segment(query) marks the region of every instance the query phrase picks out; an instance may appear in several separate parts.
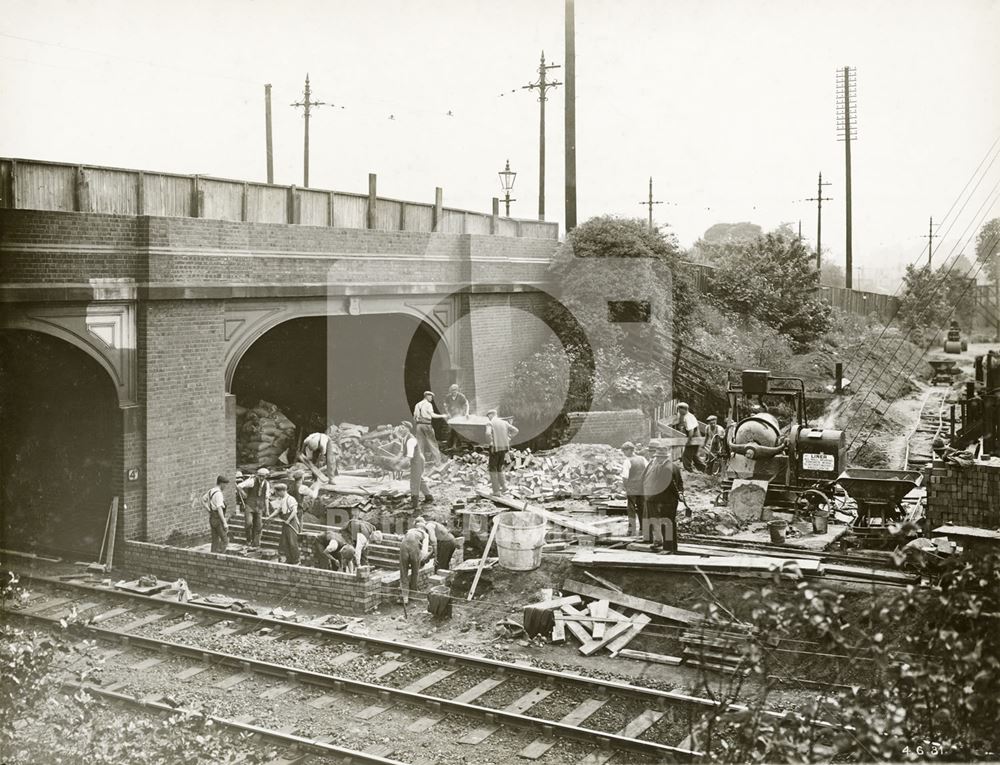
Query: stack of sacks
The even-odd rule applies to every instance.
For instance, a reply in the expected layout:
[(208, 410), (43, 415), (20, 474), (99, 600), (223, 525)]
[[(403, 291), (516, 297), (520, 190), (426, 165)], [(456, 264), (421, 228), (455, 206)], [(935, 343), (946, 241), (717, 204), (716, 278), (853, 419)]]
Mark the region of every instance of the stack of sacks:
[(237, 441), (238, 459), (243, 464), (255, 464), (261, 466), (274, 466), (279, 463), (279, 459), (286, 450), (295, 451), (296, 447), (294, 443), (296, 426), (274, 404), (261, 400), (253, 408), (246, 410), (241, 418), (238, 409), (238, 432)]

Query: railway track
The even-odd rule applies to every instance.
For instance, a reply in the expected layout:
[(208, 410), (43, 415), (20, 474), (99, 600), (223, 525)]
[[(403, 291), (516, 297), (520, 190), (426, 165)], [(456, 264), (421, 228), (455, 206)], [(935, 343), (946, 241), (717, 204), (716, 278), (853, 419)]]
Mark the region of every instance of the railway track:
[(920, 470), (930, 463), (933, 457), (932, 445), (935, 437), (941, 434), (945, 428), (945, 407), (950, 388), (932, 388), (927, 393), (922, 403), (920, 415), (916, 426), (907, 439), (904, 463), (907, 470)]
[[(239, 708), (241, 703), (260, 710), (256, 716), (222, 714), (222, 724), (246, 727), (266, 738), (295, 737), (287, 746), (368, 762), (392, 762), (392, 757), (412, 758), (416, 742), (444, 734), (460, 743), (494, 752), (500, 745), (512, 761), (535, 760), (603, 765), (621, 751), (632, 761), (689, 761), (699, 756), (690, 743), (700, 720), (716, 705), (707, 699), (344, 632), (325, 627), (152, 598), (79, 582), (24, 576), (34, 596), (23, 609), (8, 611), (9, 617), (52, 628), (73, 614), (72, 636), (111, 644), (103, 653), (102, 683), (95, 693), (148, 705), (168, 701)], [(275, 705), (307, 711), (301, 715), (276, 714)], [(386, 743), (378, 732), (406, 733)], [(287, 724), (277, 729), (266, 723), (275, 715)], [(351, 728), (351, 735), (331, 735), (331, 724), (340, 732)]]

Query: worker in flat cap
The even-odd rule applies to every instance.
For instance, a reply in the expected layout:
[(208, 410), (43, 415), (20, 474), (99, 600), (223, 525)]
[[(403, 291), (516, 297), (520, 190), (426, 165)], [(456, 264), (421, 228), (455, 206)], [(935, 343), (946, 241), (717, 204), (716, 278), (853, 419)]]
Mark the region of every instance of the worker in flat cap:
[(281, 523), (281, 534), (279, 542), (279, 554), (284, 556), (284, 562), (293, 565), (298, 565), (300, 559), (299, 546), (299, 535), (301, 531), (301, 521), (298, 514), (298, 503), (288, 492), (286, 483), (275, 483), (273, 487), (273, 496), (270, 502), (271, 514), (264, 519), (265, 523), (278, 516)]
[(507, 486), (504, 471), (506, 459), (511, 446), (511, 439), (519, 433), (518, 429), (505, 420), (499, 417), (496, 409), (489, 409), (486, 414), (488, 420), (487, 429), (487, 435), (489, 439), (489, 452), (488, 467), (493, 494), (498, 495), (507, 491)]
[(651, 543), (653, 552), (674, 553), (678, 551), (678, 541), (676, 519), (678, 505), (684, 488), (682, 474), (672, 455), (672, 447), (660, 439), (652, 439), (650, 443), (651, 458), (643, 474), (643, 492), (645, 499), (645, 513), (643, 535), (644, 541)]
[(272, 496), (272, 488), (269, 479), (269, 469), (261, 467), (251, 476), (237, 484), (237, 500), (244, 515), (245, 543), (249, 550), (255, 550), (260, 548), (263, 522), (263, 517), (268, 511), (268, 504)]
[(225, 553), (228, 546), (228, 534), (229, 530), (225, 500), (223, 492), (225, 485), (229, 483), (229, 479), (223, 475), (219, 475), (215, 485), (202, 496), (201, 500), (202, 508), (208, 512), (211, 537), (211, 552)]
[(395, 469), (400, 472), (407, 470), (409, 471), (411, 501), (411, 510), (416, 513), (423, 493), (423, 502), (433, 502), (433, 498), (423, 476), (425, 464), (425, 457), (420, 439), (415, 435), (412, 423), (404, 421), (407, 434), (404, 441), (402, 453), (394, 465)]
[(711, 415), (706, 418), (704, 445), (706, 472), (718, 473), (726, 447), (725, 428), (718, 423), (718, 416)]
[(685, 470), (689, 471), (696, 470), (704, 472), (706, 466), (699, 454), (701, 441), (699, 424), (696, 416), (691, 412), (688, 403), (680, 402), (676, 408), (676, 418), (674, 427), (688, 437), (682, 456), (682, 463)]
[(470, 413), (470, 405), (468, 399), (460, 390), (458, 384), (451, 384), (448, 392), (443, 398), (443, 405), (449, 424), (447, 438), (446, 450), (452, 454), (457, 454), (464, 448), (465, 442), (459, 433), (450, 424), (452, 419), (461, 418), (467, 418)]
[(446, 415), (434, 411), (434, 395), (432, 391), (424, 391), (422, 399), (414, 406), (413, 415), (415, 428), (414, 432), (420, 443), (424, 459), (435, 465), (440, 464), (442, 457), (437, 442), (433, 424), (433, 419), (447, 419)]
[(621, 467), (620, 475), (627, 499), (627, 512), (629, 524), (629, 536), (635, 536), (639, 534), (644, 513), (644, 501), (642, 479), (648, 461), (642, 456), (635, 453), (635, 445), (631, 442), (625, 442), (621, 448), (624, 457)]

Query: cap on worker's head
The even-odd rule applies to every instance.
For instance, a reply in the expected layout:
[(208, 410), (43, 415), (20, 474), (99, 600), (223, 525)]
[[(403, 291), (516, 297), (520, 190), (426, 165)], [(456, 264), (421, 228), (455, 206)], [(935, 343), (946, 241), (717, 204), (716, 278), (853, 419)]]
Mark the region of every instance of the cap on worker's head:
[(627, 441), (621, 445), (621, 451), (634, 451), (635, 446), (631, 441)]
[(414, 527), (417, 528), (424, 528), (426, 525), (426, 521), (422, 518), (420, 518), (414, 521)]
[(378, 545), (382, 543), (383, 539), (383, 532), (379, 530), (375, 530), (371, 535), (370, 539), (371, 543)]
[(274, 491), (279, 492), (283, 492), (287, 491), (287, 485), (284, 483), (275, 483), (272, 487)]
[(428, 390), (429, 391), (424, 391), (423, 395), (426, 397), (426, 396), (430, 396), (433, 397), (434, 395), (434, 393), (433, 392)]
[(711, 415), (707, 417), (706, 421), (709, 422), (717, 422), (719, 418), (715, 415)]
[(681, 402), (677, 404), (677, 409), (689, 409), (689, 407), (687, 403)]
[(226, 476), (222, 475), (218, 475), (217, 478), (217, 483), (229, 483), (229, 479)]
[(458, 384), (454, 383), (449, 386), (449, 391), (455, 392), (459, 390), (459, 388)]
[(291, 474), (292, 479), (297, 481), (304, 479), (305, 475), (304, 471), (298, 470)]
[(486, 416), (488, 416), (492, 415), (496, 416), (498, 413), (497, 409), (493, 408), (491, 409), (490, 409), (486, 412)]
[(269, 476), (270, 472), (266, 467), (261, 467), (256, 471), (256, 475), (261, 477), (265, 477)]
[(649, 442), (649, 450), (654, 455), (668, 455), (672, 454), (671, 448), (664, 439), (651, 439)]
[(414, 525), (425, 523), (425, 520), (423, 516), (416, 516), (413, 520)]
[(413, 424), (412, 421), (408, 420), (403, 420), (400, 425), (410, 430), (414, 429), (413, 428)]

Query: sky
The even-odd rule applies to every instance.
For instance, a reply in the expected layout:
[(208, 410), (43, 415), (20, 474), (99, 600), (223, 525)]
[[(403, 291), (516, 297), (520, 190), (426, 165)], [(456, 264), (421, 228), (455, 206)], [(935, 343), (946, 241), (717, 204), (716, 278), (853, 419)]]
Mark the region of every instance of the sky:
[[(0, 156), (200, 174), (251, 180), (265, 180), (264, 83), (272, 83), (276, 183), (302, 183), (302, 116), (290, 103), (300, 100), (307, 71), (320, 106), (311, 121), (311, 187), (365, 192), (368, 172), (377, 172), (380, 195), (429, 202), (440, 185), (448, 206), (488, 212), (506, 159), (517, 173), (511, 215), (528, 219), (537, 216), (539, 106), (536, 92), (521, 88), (537, 79), (538, 57), (564, 64), (563, 0), (366, 0), (174, 0), (169, 3), (140, 0), (0, 0)], [(753, 221), (767, 228), (801, 220), (804, 236), (814, 240), (816, 173), (831, 183), (823, 210), (823, 244), (833, 262), (844, 254), (844, 147), (836, 137), (835, 76), (841, 66), (857, 68), (858, 140), (852, 144), (854, 257), (862, 287), (881, 268), (926, 257), (928, 217), (941, 221), (934, 257), (972, 251), (980, 220), (1000, 214), (990, 190), (1000, 181), (1000, 160), (988, 165), (1000, 131), (1000, 0), (576, 0), (578, 218), (604, 214), (644, 217), (649, 176), (654, 178), (655, 218), (688, 247), (715, 222)], [(547, 103), (546, 218), (563, 221), (563, 88), (554, 89)], [(983, 178), (973, 175), (985, 156)]]

